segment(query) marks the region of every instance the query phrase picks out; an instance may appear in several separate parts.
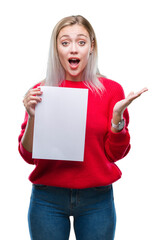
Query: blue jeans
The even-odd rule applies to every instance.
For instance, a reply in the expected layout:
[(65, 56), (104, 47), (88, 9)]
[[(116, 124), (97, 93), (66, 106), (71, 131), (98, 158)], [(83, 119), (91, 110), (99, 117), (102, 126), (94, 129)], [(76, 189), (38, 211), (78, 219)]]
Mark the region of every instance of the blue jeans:
[(73, 215), (74, 221), (74, 230), (77, 240), (113, 240), (115, 232), (116, 218), (112, 185), (102, 187), (98, 187), (83, 189), (69, 189), (65, 188), (53, 187), (42, 185), (33, 185), (31, 199), (29, 209), (28, 218), (30, 235), (32, 240), (68, 240), (70, 231), (70, 221), (69, 217)]

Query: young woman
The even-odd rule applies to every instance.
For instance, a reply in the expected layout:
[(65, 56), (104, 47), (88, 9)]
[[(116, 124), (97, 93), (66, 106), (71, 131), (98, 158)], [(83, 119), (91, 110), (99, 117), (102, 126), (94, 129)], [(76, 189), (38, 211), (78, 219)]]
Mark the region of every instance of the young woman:
[[(65, 18), (58, 22), (53, 31), (51, 39), (46, 79), (29, 90), (23, 100), (26, 111), (25, 118), (19, 138), (19, 151), (24, 160), (28, 163), (36, 165), (29, 178), (33, 185), (28, 217), (29, 227), (31, 239), (36, 240), (68, 240), (70, 231), (70, 216), (74, 216), (74, 229), (77, 240), (110, 240), (114, 239), (116, 219), (112, 184), (121, 177), (121, 172), (114, 162), (125, 157), (129, 151), (130, 147), (130, 138), (128, 130), (129, 117), (127, 108), (129, 104), (147, 90), (146, 87), (137, 93), (131, 93), (125, 99), (123, 89), (119, 84), (100, 75), (97, 64), (97, 45), (95, 33), (90, 23), (83, 16), (71, 16)], [(88, 104), (85, 143), (84, 158), (84, 162), (66, 161), (59, 160), (54, 161), (37, 159), (32, 159), (33, 130), (34, 126), (35, 106), (42, 101), (42, 92), (39, 85), (78, 88), (88, 88)]]

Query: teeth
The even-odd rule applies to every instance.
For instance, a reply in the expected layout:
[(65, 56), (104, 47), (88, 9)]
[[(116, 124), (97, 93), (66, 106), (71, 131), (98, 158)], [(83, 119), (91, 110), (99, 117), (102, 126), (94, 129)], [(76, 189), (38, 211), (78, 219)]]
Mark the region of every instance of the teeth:
[(78, 59), (76, 59), (72, 58), (74, 59), (69, 59), (69, 62), (72, 63), (79, 63), (81, 61)]
[(74, 59), (69, 59), (69, 61), (79, 61), (79, 59), (76, 59), (72, 58)]

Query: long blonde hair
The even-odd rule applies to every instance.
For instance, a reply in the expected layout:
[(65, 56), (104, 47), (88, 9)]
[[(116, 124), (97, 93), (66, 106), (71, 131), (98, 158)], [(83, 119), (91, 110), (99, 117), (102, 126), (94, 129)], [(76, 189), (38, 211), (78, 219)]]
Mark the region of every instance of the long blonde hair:
[(77, 16), (72, 16), (66, 17), (59, 21), (54, 28), (51, 36), (49, 53), (48, 60), (47, 70), (45, 82), (45, 85), (52, 86), (59, 86), (61, 83), (65, 78), (65, 73), (64, 68), (63, 68), (59, 59), (57, 48), (57, 38), (62, 28), (76, 24), (78, 24), (82, 26), (86, 29), (89, 34), (90, 39), (92, 44), (93, 41), (93, 51), (90, 56), (87, 64), (83, 72), (82, 77), (82, 81), (84, 81), (87, 86), (93, 90), (96, 90), (97, 92), (101, 92), (105, 89), (104, 88), (103, 84), (100, 82), (98, 78), (102, 76), (99, 72), (98, 67), (98, 62), (97, 64), (98, 58), (97, 42), (96, 38), (95, 33), (91, 25), (87, 19), (80, 15), (75, 15)]

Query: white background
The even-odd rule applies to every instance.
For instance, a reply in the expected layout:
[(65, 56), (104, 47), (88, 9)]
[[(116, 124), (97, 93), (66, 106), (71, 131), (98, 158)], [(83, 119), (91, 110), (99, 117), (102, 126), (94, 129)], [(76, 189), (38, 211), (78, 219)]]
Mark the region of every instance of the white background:
[[(7, 0), (0, 3), (0, 75), (1, 79), (0, 98), (0, 107), (1, 111), (0, 124), (1, 148), (1, 187), (0, 208), (1, 227), (0, 238), (6, 240), (12, 239), (23, 240), (29, 240), (27, 216), (31, 187), (28, 177), (34, 167), (27, 164), (20, 157), (17, 150), (17, 138), (20, 132), (20, 127), (24, 117), (24, 108), (22, 102), (23, 96), (31, 86), (45, 78), (47, 60), (50, 38), (53, 27), (60, 19), (68, 15), (79, 14), (84, 16), (90, 21), (96, 32), (99, 49), (99, 66), (101, 73), (114, 80), (118, 81), (124, 88), (126, 95), (132, 90), (137, 91), (146, 86), (150, 90), (138, 99), (129, 107), (130, 117), (130, 129), (132, 149), (126, 158), (117, 163), (123, 173), (123, 178), (114, 184), (114, 191), (117, 214), (116, 240), (147, 240), (166, 239), (165, 225), (166, 217), (165, 171), (166, 163), (165, 150), (166, 146), (165, 141), (165, 116), (166, 48), (165, 26), (166, 18), (164, 0), (141, 0), (137, 1), (129, 0), (78, 1), (28, 0)], [(74, 234), (72, 229), (70, 237), (74, 240)]]

